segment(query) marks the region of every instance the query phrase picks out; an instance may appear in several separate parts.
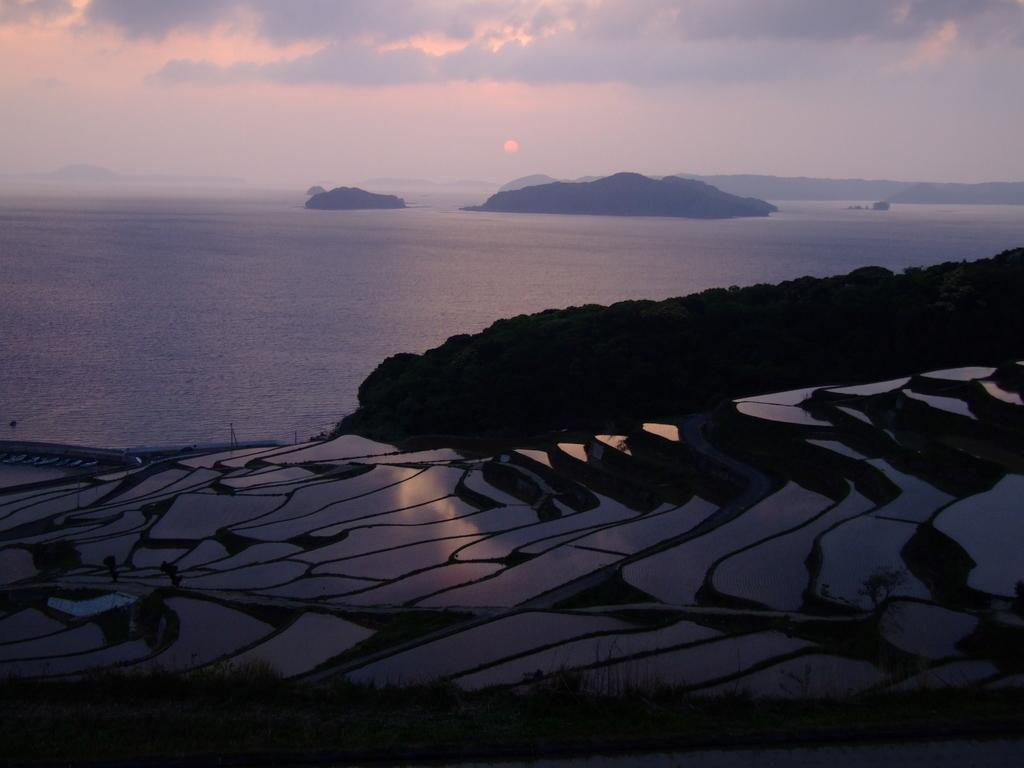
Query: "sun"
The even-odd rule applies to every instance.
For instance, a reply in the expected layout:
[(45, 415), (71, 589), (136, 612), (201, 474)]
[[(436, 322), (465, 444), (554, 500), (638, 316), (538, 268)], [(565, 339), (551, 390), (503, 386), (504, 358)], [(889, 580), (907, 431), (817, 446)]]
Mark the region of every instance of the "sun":
[(516, 154), (519, 150), (519, 143), (515, 138), (510, 138), (504, 142), (503, 147), (504, 151), (508, 154)]

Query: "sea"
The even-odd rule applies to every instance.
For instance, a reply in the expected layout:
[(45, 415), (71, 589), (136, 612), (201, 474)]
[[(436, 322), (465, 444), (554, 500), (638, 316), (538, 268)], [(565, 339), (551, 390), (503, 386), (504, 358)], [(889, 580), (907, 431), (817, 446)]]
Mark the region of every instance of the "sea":
[(713, 221), (463, 212), (458, 207), (481, 202), (487, 194), (426, 191), (405, 195), (413, 207), (403, 210), (329, 212), (304, 210), (301, 191), (175, 191), (119, 188), (112, 190), (0, 190), (0, 439), (51, 441), (108, 447), (217, 442), (231, 439), (299, 441), (328, 429), (356, 408), (359, 383), (388, 355), (429, 350), (452, 335), (477, 332), (500, 318), (556, 307), (679, 296), (704, 289), (837, 274), (870, 264), (893, 270), (987, 257), (1024, 243), (1024, 207), (897, 205), (887, 212), (847, 210), (848, 202), (782, 202), (770, 218)]

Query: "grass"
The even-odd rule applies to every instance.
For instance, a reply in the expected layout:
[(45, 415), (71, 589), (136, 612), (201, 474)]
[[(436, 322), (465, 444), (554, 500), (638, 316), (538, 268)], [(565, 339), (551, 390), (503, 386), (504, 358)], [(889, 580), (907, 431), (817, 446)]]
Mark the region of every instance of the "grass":
[(449, 684), (378, 690), (346, 683), (323, 686), (305, 686), (283, 682), (259, 666), (213, 670), (185, 676), (156, 672), (143, 675), (104, 674), (73, 682), (8, 681), (0, 685), (0, 762), (73, 762), (77, 760), (152, 758), (176, 759), (200, 755), (290, 755), (331, 754), (359, 757), (418, 754), (435, 755), (495, 752), (531, 753), (552, 750), (636, 749), (646, 746), (755, 743), (787, 739), (857, 738), (886, 735), (923, 735), (970, 730), (1020, 733), (1024, 722), (1024, 693), (1015, 691), (937, 691), (817, 702), (755, 701), (740, 697), (702, 700), (674, 690), (600, 698), (579, 693), (571, 681), (523, 695), (499, 690), (465, 693)]

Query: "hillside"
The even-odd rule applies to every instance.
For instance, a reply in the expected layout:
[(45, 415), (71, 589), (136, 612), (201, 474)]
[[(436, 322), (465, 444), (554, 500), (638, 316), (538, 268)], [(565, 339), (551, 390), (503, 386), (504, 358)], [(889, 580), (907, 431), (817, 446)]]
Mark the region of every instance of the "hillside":
[(398, 354), (384, 361), (359, 387), (360, 408), (350, 422), (357, 428), (376, 435), (530, 433), (623, 417), (646, 417), (699, 410), (722, 398), (828, 380), (896, 376), (907, 372), (956, 364), (966, 358), (993, 362), (1024, 355), (1024, 248), (968, 263), (953, 262), (897, 274), (880, 267), (865, 267), (845, 275), (821, 279), (806, 277), (774, 285), (712, 290), (663, 301), (626, 301), (607, 307), (589, 305), (500, 320), (479, 334), (456, 336), (422, 355)]
[(657, 180), (634, 173), (621, 173), (589, 182), (557, 182), (526, 187), (493, 195), (483, 205), (467, 207), (463, 210), (499, 212), (633, 216), (660, 216), (711, 219), (750, 216), (766, 216), (778, 209), (762, 200), (732, 196), (702, 182), (669, 177)]
[(328, 210), (390, 209), (405, 208), (405, 201), (397, 196), (372, 193), (358, 188), (348, 187), (339, 187), (328, 191), (315, 194), (304, 204), (307, 209)]

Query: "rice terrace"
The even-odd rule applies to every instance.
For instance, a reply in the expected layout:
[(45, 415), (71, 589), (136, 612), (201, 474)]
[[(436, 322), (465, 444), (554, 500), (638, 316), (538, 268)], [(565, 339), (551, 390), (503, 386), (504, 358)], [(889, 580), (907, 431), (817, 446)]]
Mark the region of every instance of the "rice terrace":
[[(527, 445), (401, 448), (349, 434), (305, 444), (166, 456), (129, 468), (105, 465), (62, 479), (8, 488), (0, 499), (0, 675), (70, 679), (102, 669), (129, 672), (223, 669), (260, 663), (282, 677), (313, 683), (341, 680), (381, 687), (449, 681), (461, 690), (541, 688), (570, 674), (581, 690), (602, 696), (669, 687), (701, 697), (810, 698), (950, 687), (1000, 688), (1024, 683), (1019, 647), (1024, 632), (1021, 498), (1024, 362), (936, 371), (879, 383), (833, 385), (743, 398), (672, 423), (644, 423), (627, 434), (567, 433)], [(393, 632), (403, 620), (420, 631)]]

